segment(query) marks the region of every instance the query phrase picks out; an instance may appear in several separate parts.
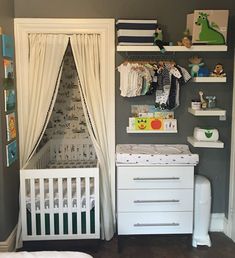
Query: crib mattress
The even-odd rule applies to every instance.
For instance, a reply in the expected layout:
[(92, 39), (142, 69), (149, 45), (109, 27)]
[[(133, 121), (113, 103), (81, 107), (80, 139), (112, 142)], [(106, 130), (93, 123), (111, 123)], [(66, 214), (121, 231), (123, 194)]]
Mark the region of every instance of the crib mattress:
[(188, 145), (178, 144), (163, 145), (159, 144), (119, 144), (116, 148), (116, 161), (117, 165), (127, 164), (146, 165), (180, 165), (189, 164), (196, 165), (199, 161), (199, 154), (192, 154), (189, 149)]
[(97, 167), (97, 160), (62, 160), (56, 161), (58, 160), (52, 160), (54, 161), (50, 161), (48, 165), (48, 168), (90, 168)]

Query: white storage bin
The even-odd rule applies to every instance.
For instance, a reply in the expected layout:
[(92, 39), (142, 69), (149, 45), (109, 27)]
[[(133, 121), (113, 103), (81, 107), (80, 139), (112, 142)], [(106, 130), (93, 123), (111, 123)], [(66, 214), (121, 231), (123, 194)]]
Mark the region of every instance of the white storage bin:
[(195, 178), (195, 187), (194, 214), (194, 228), (193, 233), (192, 244), (195, 248), (199, 245), (206, 245), (210, 247), (211, 243), (210, 238), (208, 233), (210, 221), (211, 201), (211, 188), (209, 180), (205, 177), (200, 175), (196, 175)]

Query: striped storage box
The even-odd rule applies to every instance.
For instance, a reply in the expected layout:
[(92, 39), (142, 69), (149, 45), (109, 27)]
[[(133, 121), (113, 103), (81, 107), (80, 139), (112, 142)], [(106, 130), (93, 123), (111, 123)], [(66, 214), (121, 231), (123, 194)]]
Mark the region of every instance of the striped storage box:
[(116, 22), (117, 32), (118, 44), (121, 45), (153, 45), (154, 34), (157, 27), (157, 20), (133, 20), (121, 19)]

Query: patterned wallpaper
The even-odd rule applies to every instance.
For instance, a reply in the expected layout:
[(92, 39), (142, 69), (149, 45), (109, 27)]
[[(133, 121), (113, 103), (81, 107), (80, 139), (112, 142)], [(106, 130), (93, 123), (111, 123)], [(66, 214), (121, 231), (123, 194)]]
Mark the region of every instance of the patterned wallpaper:
[(64, 59), (64, 64), (56, 102), (49, 122), (47, 128), (43, 137), (43, 142), (53, 138), (80, 139), (84, 139), (89, 138), (89, 136), (82, 107), (81, 98), (78, 86), (78, 78), (72, 53), (70, 45), (66, 51)]

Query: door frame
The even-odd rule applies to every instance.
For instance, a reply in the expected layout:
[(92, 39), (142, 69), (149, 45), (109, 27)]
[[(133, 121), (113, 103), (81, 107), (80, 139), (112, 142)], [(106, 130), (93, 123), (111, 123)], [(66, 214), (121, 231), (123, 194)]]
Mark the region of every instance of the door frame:
[[(59, 34), (99, 33), (101, 37), (101, 66), (104, 67), (101, 77), (101, 83), (105, 88), (106, 94), (105, 99), (107, 100), (105, 104), (108, 111), (106, 114), (108, 122), (108, 129), (110, 160), (110, 172), (109, 177), (111, 184), (112, 201), (114, 214), (113, 215), (115, 219), (115, 19), (76, 19), (32, 18), (14, 18), (15, 42), (16, 72), (16, 79), (17, 87), (21, 87), (23, 82), (28, 79), (28, 61), (29, 47), (28, 36), (30, 33)], [(22, 108), (18, 106), (19, 109)]]
[[(231, 137), (231, 146), (230, 165), (230, 169), (229, 188), (229, 197), (228, 218), (228, 222), (227, 229), (225, 229), (225, 233), (235, 242), (235, 78), (235, 64), (234, 63), (233, 82), (233, 98), (232, 113), (232, 117), (231, 122), (232, 120)], [(235, 50), (234, 48), (234, 61), (235, 63)]]

